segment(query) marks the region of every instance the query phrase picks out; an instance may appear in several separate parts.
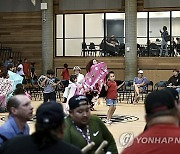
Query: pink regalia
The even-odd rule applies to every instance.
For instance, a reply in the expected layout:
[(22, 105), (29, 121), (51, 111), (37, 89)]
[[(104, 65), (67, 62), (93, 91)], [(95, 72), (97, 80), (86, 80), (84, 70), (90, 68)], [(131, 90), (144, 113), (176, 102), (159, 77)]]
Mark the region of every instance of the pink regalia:
[(97, 91), (99, 94), (102, 88), (103, 83), (104, 85), (104, 81), (106, 77), (107, 73), (108, 75), (107, 65), (103, 62), (101, 62), (97, 64), (91, 66), (90, 72), (88, 72), (85, 76), (84, 80), (82, 84), (81, 94), (85, 94), (86, 92), (93, 91)]
[(12, 81), (11, 81), (8, 79), (6, 79), (0, 78), (0, 107), (3, 107), (3, 109), (6, 105), (6, 98), (8, 95), (9, 94), (12, 92), (12, 83), (13, 85)]

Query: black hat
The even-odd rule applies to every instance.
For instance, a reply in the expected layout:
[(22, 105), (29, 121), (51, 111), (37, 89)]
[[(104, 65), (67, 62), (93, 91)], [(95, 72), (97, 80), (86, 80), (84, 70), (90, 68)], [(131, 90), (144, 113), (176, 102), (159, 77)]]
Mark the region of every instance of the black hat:
[[(71, 110), (76, 108), (82, 105), (88, 105), (89, 103), (89, 101), (87, 97), (83, 95), (75, 95), (77, 96), (72, 96), (74, 97), (70, 98), (69, 103), (69, 109)], [(82, 102), (82, 101), (86, 101), (87, 102)]]
[(40, 124), (48, 124), (46, 125), (57, 124), (62, 123), (64, 120), (65, 114), (64, 114), (62, 105), (60, 103), (52, 102), (48, 102), (41, 104), (38, 108), (36, 112), (36, 116), (37, 120), (36, 122)]
[(148, 117), (161, 115), (165, 113), (164, 111), (167, 111), (171, 109), (175, 108), (175, 106), (174, 99), (172, 95), (169, 91), (165, 90), (157, 90), (159, 91), (154, 91), (147, 96), (145, 100), (145, 104), (146, 116)]

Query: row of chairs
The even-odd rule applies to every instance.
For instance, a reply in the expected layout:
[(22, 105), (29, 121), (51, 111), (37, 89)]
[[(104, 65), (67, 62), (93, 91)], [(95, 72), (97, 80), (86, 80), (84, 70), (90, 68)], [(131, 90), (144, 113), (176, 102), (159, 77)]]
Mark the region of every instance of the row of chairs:
[(82, 44), (82, 50), (81, 55), (82, 57), (85, 53), (85, 56), (94, 56), (94, 57), (98, 56), (102, 56), (103, 52), (102, 54), (102, 50), (100, 46), (101, 45), (96, 45), (92, 42), (91, 41), (89, 45), (87, 45), (84, 41)]
[[(120, 102), (123, 101), (127, 101), (127, 103), (133, 103), (134, 97), (134, 93), (133, 80), (129, 80), (131, 81), (125, 81), (125, 82), (124, 86), (120, 89), (118, 91), (118, 99)], [(142, 101), (143, 101), (147, 94), (155, 90), (157, 90), (167, 87), (167, 81), (160, 81), (154, 84), (153, 81), (149, 81), (147, 84), (146, 89), (144, 92), (140, 93), (140, 97)], [(118, 80), (117, 83), (119, 82)]]

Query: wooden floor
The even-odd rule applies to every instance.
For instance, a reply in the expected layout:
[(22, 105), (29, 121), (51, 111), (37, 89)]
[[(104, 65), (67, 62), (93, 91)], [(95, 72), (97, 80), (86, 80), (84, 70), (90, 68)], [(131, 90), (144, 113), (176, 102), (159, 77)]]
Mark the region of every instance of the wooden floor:
[[(114, 115), (114, 117), (119, 116), (125, 117), (125, 120), (124, 120), (120, 122), (115, 122), (111, 124), (113, 125), (107, 125), (108, 128), (113, 135), (117, 144), (119, 152), (121, 152), (123, 148), (119, 142), (120, 135), (126, 132), (129, 132), (134, 134), (134, 136), (136, 136), (143, 131), (145, 123), (144, 116), (144, 105), (141, 101), (139, 104), (135, 105), (130, 104), (126, 104), (126, 102), (120, 102), (122, 103), (118, 103), (116, 111)], [(104, 114), (106, 115), (108, 108), (104, 103), (95, 106), (95, 111), (90, 112), (93, 114)], [(32, 101), (32, 104), (34, 108), (34, 115), (37, 108), (42, 102), (43, 101)], [(0, 113), (0, 125), (2, 125), (4, 121), (7, 117), (7, 113)], [(28, 123), (30, 127), (30, 131), (31, 133), (34, 132), (34, 121), (33, 121), (28, 122)], [(137, 120), (137, 121), (133, 121), (133, 120)], [(138, 117), (138, 120), (137, 119)]]

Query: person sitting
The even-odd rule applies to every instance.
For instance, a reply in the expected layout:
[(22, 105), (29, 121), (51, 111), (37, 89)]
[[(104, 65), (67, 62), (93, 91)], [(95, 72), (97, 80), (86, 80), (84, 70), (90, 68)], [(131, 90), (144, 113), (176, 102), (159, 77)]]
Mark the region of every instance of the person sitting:
[[(31, 119), (32, 117), (33, 112), (33, 108), (31, 105), (31, 100), (25, 95), (17, 95), (10, 98), (7, 103), (7, 110), (9, 113), (8, 119), (0, 128), (0, 144), (1, 144), (7, 140), (8, 140), (18, 135), (25, 135), (29, 134), (29, 127), (27, 123), (27, 121)], [(14, 153), (16, 152), (11, 152)]]
[(6, 59), (3, 65), (6, 70), (8, 68), (6, 67), (10, 64), (12, 64), (14, 67), (13, 57), (10, 56), (7, 60)]
[(104, 153), (109, 152), (116, 154), (118, 153), (116, 144), (114, 139), (112, 135), (102, 121), (95, 115), (91, 115), (90, 112), (89, 100), (85, 96), (81, 95), (79, 95), (72, 97), (69, 101), (69, 115), (65, 120), (66, 128), (64, 134), (64, 140), (82, 149), (84, 147), (91, 142), (94, 142), (95, 144), (92, 148), (88, 153), (94, 153), (101, 143), (105, 140), (109, 143), (108, 144), (104, 149)]
[(21, 94), (24, 95), (22, 94), (26, 95), (29, 99), (32, 99), (30, 94), (28, 94), (28, 93), (24, 88), (23, 84), (18, 84), (17, 83), (16, 88), (13, 93), (13, 95), (17, 95)]
[(147, 124), (147, 129), (142, 133), (138, 136), (131, 143), (133, 144), (128, 144), (122, 153), (123, 154), (168, 154), (170, 153), (175, 154), (179, 154), (180, 149), (179, 142), (180, 131), (179, 126), (179, 121), (180, 113), (177, 107), (176, 108), (176, 103), (173, 96), (172, 95), (169, 91), (162, 89), (163, 90), (154, 91), (147, 96), (145, 100), (145, 110), (146, 114), (145, 117)]
[(168, 81), (168, 86), (170, 86), (176, 89), (180, 95), (180, 77), (179, 70), (175, 69), (173, 71), (173, 76), (170, 77)]
[(147, 83), (148, 81), (146, 77), (143, 77), (143, 71), (141, 70), (138, 71), (138, 76), (134, 78), (133, 83), (135, 95), (133, 104), (139, 103), (138, 102), (140, 97), (140, 93), (143, 92), (145, 92), (147, 87)]
[(48, 153), (57, 154), (82, 154), (80, 150), (76, 147), (67, 143), (62, 140), (65, 126), (64, 123), (64, 119), (65, 115), (63, 111), (62, 105), (60, 103), (52, 102), (46, 102), (48, 103), (44, 103), (39, 106), (36, 112), (36, 117), (35, 132), (31, 135), (21, 136), (14, 138), (3, 145), (0, 149), (0, 153), (7, 154), (16, 154), (21, 153), (26, 154), (24, 153), (39, 154), (50, 154)]

